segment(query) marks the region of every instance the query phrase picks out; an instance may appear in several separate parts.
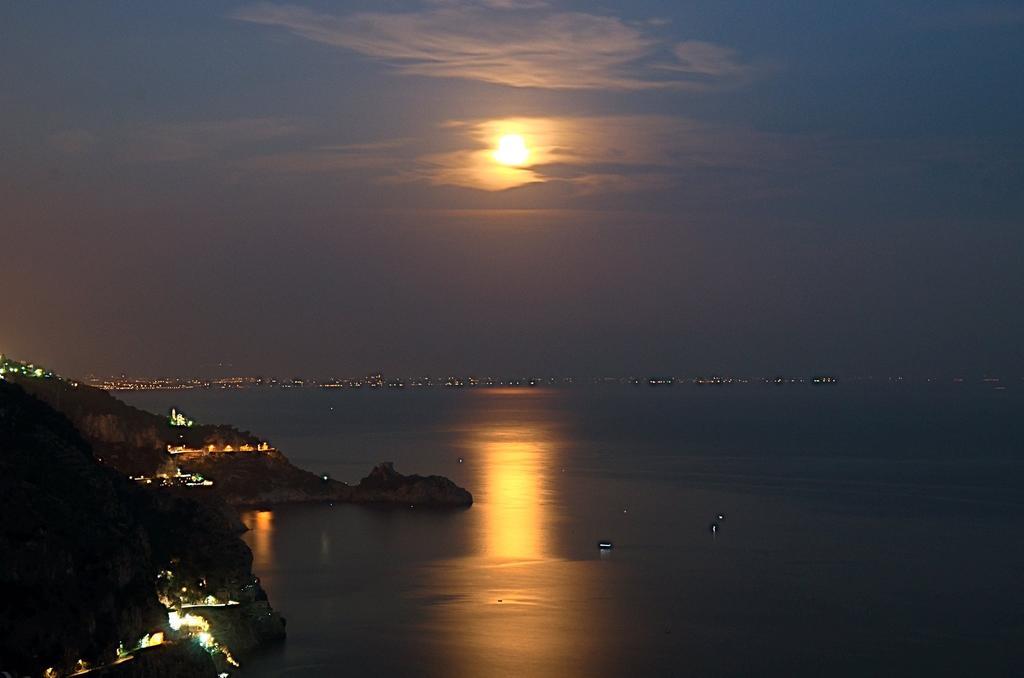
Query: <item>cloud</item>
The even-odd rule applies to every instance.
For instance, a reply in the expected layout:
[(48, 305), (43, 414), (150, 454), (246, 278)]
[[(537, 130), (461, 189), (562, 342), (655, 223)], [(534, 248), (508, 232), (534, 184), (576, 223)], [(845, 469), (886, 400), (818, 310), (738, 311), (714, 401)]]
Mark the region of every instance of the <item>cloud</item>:
[(50, 147), (63, 153), (75, 155), (85, 153), (95, 146), (98, 140), (96, 136), (87, 130), (79, 129), (70, 129), (57, 132), (51, 135), (48, 140)]
[(735, 50), (712, 43), (700, 41), (686, 41), (677, 44), (672, 50), (677, 62), (663, 65), (663, 68), (687, 75), (694, 78), (704, 78), (710, 80), (742, 80), (752, 73), (752, 68), (742, 63)]
[[(669, 190), (719, 194), (739, 187), (748, 194), (778, 189), (780, 174), (814, 161), (820, 153), (812, 142), (731, 125), (718, 125), (686, 118), (661, 115), (621, 115), (617, 116), (541, 116), (442, 122), (433, 134), (420, 138), (403, 138), (360, 144), (303, 146), (289, 142), (287, 148), (247, 154), (228, 159), (227, 168), (237, 176), (350, 176), (376, 183), (462, 188), (491, 193), (529, 186), (549, 186), (575, 196)], [(500, 137), (511, 134), (522, 136), (529, 151), (528, 161), (521, 166), (502, 165), (494, 156)]]
[(549, 7), (551, 3), (546, 0), (429, 0), (429, 4), (441, 6), (469, 7), (476, 6), (488, 7), (493, 9), (510, 10), (536, 9), (538, 8)]
[(179, 162), (211, 157), (234, 151), (239, 151), (267, 141), (294, 135), (302, 130), (295, 122), (276, 118), (238, 118), (234, 119), (172, 123), (157, 123), (138, 126), (126, 132), (123, 139), (119, 141), (116, 155), (123, 162), (151, 163), (156, 162)]
[(411, 141), (407, 139), (395, 139), (381, 142), (322, 146), (309, 149), (289, 150), (257, 155), (239, 160), (232, 165), (238, 170), (272, 174), (330, 174), (356, 170), (361, 171), (376, 171), (386, 174), (407, 161), (408, 153), (402, 149)]
[(299, 6), (264, 3), (241, 8), (231, 15), (237, 20), (279, 28), (310, 41), (347, 49), (391, 65), (398, 73), (428, 77), (457, 78), (515, 87), (632, 90), (671, 88), (703, 89), (746, 74), (748, 69), (733, 50), (704, 42), (685, 42), (674, 46), (651, 31), (657, 26), (628, 23), (616, 17), (586, 13), (553, 11), (545, 2), (504, 0), (479, 0), (475, 2), (435, 1), (413, 12), (391, 13), (369, 12), (340, 15), (320, 13)]
[[(499, 191), (534, 184), (552, 183), (570, 187), (578, 193), (664, 188), (689, 175), (717, 176), (728, 171), (747, 177), (770, 173), (787, 151), (786, 145), (773, 135), (727, 126), (717, 126), (683, 118), (655, 115), (591, 117), (532, 117), (446, 123), (444, 128), (456, 150), (419, 156), (412, 169), (401, 172), (403, 179), (490, 191)], [(531, 155), (523, 167), (508, 167), (496, 162), (493, 154), (499, 138), (507, 134), (522, 135)]]
[(950, 8), (936, 11), (923, 18), (921, 23), (930, 28), (944, 30), (971, 29), (1001, 29), (1018, 27), (1024, 24), (1024, 8), (1018, 4), (1008, 4), (979, 3), (960, 7)]

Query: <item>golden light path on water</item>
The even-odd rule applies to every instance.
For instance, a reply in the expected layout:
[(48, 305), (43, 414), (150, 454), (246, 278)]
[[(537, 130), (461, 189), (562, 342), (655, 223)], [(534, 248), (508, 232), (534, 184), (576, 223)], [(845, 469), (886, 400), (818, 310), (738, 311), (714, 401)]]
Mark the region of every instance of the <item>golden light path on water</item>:
[(478, 442), (480, 457), (484, 463), (483, 491), (488, 499), (481, 509), (486, 524), (484, 550), (489, 557), (498, 559), (529, 560), (543, 557), (545, 545), (543, 518), (546, 507), (542, 500), (543, 478), (538, 467), (550, 456), (550, 444), (544, 440), (537, 440), (533, 431), (519, 428), (498, 429), (484, 432), (484, 438)]
[[(282, 584), (282, 568), (295, 568), (281, 550), (292, 543), (312, 576), (335, 569), (329, 558), (330, 529), (353, 539), (348, 552), (359, 551), (358, 539), (402, 536), (411, 549), (417, 540), (431, 537), (423, 532), (444, 527), (458, 536), (459, 552), (422, 561), (413, 559), (396, 565), (406, 588), (399, 598), (387, 603), (389, 582), (375, 581), (387, 610), (404, 609), (414, 617), (395, 626), (427, 651), (431, 666), (445, 668), (444, 675), (489, 678), (527, 675), (537, 678), (602, 675), (601, 662), (608, 658), (609, 649), (595, 639), (608, 637), (601, 600), (601, 562), (566, 558), (562, 520), (566, 440), (562, 422), (548, 411), (543, 393), (508, 390), (474, 393), (475, 402), (448, 429), (460, 454), (464, 458), (462, 482), (473, 489), (475, 504), (468, 510), (451, 513), (390, 513), (358, 507), (337, 514), (340, 524), (319, 528), (317, 542), (290, 541), (283, 525), (275, 526), (274, 511), (250, 511), (243, 513), (256, 572), (283, 588), (302, 587), (301, 583)], [(311, 618), (326, 614), (365, 615), (373, 613), (346, 608), (346, 612), (314, 606), (306, 609)], [(402, 557), (407, 546), (395, 544), (382, 557)]]
[(441, 563), (430, 570), (433, 588), (450, 594), (449, 602), (437, 605), (431, 627), (441, 629), (454, 675), (479, 676), (527, 675), (544, 678), (587, 674), (585, 667), (593, 658), (587, 611), (592, 592), (579, 563), (555, 556), (557, 492), (552, 479), (560, 470), (561, 444), (557, 427), (531, 417), (521, 418), (515, 405), (516, 392), (498, 397), (509, 405), (488, 410), (490, 417), (467, 430), (467, 453), (479, 471), (476, 479), (477, 501), (468, 516), (475, 521), (476, 548), (474, 555)]
[(250, 547), (253, 552), (254, 562), (259, 563), (273, 563), (273, 548), (274, 512), (269, 510), (246, 511), (241, 516), (244, 524), (249, 527), (251, 536)]

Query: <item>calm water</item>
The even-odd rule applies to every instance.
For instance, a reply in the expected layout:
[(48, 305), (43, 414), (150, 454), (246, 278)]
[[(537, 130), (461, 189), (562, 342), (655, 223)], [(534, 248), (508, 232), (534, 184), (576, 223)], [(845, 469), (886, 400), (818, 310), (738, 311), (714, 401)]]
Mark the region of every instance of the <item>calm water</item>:
[[(248, 663), (246, 676), (316, 676), (320, 675), (490, 677), (737, 676), (1024, 675), (1024, 444), (1023, 389), (877, 387), (696, 387), (576, 390), (323, 392), (310, 390), (130, 394), (130, 402), (158, 411), (176, 404), (198, 420), (234, 422), (272, 440), (298, 465), (355, 482), (377, 461), (394, 460), (399, 471), (445, 474), (473, 492), (477, 503), (468, 511), (440, 512), (406, 507), (300, 506), (245, 513), (256, 570), (276, 607), (288, 618), (289, 641)], [(608, 538), (616, 544), (612, 554), (600, 554), (595, 542)], [(718, 511), (727, 514), (716, 536), (708, 525)]]

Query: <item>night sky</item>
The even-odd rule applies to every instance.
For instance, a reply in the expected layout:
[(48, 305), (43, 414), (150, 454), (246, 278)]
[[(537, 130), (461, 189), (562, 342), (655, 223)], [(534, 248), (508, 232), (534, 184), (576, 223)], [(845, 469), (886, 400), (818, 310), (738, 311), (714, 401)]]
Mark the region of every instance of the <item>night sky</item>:
[[(0, 351), (68, 373), (330, 375), (367, 373), (750, 374), (805, 373), (941, 375), (1024, 375), (1024, 7), (1020, 3), (855, 1), (462, 0), (260, 3), (193, 2), (7, 2), (0, 9)], [(494, 154), (501, 138), (511, 135), (525, 143), (525, 160), (503, 164)]]

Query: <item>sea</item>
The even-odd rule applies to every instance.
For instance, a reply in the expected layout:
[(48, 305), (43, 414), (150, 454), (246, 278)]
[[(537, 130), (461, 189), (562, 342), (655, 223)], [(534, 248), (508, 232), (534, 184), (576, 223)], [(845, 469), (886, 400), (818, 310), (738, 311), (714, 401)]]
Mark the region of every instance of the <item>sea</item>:
[(243, 677), (354, 676), (476, 678), (594, 678), (667, 676), (1024, 676), (1024, 385), (882, 383), (635, 386), (621, 385), (564, 388), (323, 390), (302, 388), (118, 393), (133, 405), (161, 413), (174, 406), (201, 422), (231, 423), (269, 440), (300, 467), (354, 484), (380, 461), (392, 461), (402, 473), (443, 474), (474, 493), (472, 508), (448, 511), (409, 506), (300, 505), (260, 508), (243, 513), (255, 568), (273, 604), (287, 619), (288, 641), (251, 658), (240, 671)]

